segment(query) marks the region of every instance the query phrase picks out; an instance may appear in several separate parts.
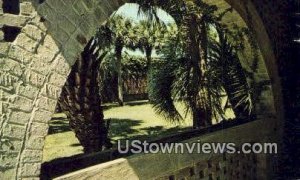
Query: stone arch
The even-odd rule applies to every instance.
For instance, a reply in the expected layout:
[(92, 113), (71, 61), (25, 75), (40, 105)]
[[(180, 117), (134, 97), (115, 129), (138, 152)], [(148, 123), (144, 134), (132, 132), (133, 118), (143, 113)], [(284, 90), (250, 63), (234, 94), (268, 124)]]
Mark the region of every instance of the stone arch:
[[(0, 9), (0, 29), (2, 25), (21, 28), (20, 33), (12, 43), (2, 41), (3, 31), (0, 32), (0, 63), (1, 67), (0, 76), (0, 135), (1, 139), (0, 154), (2, 158), (0, 168), (0, 177), (5, 180), (14, 177), (18, 179), (27, 178), (39, 178), (44, 139), (48, 129), (47, 123), (53, 113), (58, 96), (74, 62), (96, 30), (96, 25), (105, 21), (112, 12), (126, 2), (126, 0), (76, 0), (68, 4), (61, 0), (41, 0), (37, 1), (21, 1), (20, 6), (20, 15), (5, 13)], [(276, 58), (280, 58), (282, 54), (273, 54), (274, 50), (280, 47), (279, 42), (285, 42), (278, 34), (270, 38), (273, 27), (266, 23), (265, 17), (269, 15), (281, 5), (280, 0), (276, 0), (275, 6), (264, 0), (265, 5), (261, 0), (225, 0), (238, 11), (248, 24), (254, 24), (258, 42), (263, 53), (272, 83), (276, 109), (279, 116), (283, 118), (281, 88)], [(280, 13), (277, 17), (281, 24), (285, 22)], [(250, 14), (255, 21), (246, 21)], [(0, 0), (1, 6), (4, 0)]]
[[(0, 101), (1, 123), (0, 127), (1, 145), (1, 160), (0, 175), (1, 179), (21, 178), (39, 178), (44, 140), (48, 130), (47, 123), (53, 113), (62, 88), (70, 71), (70, 67), (74, 64), (76, 59), (80, 54), (88, 40), (94, 35), (98, 25), (104, 22), (113, 11), (123, 4), (121, 0), (106, 1), (75, 0), (70, 5), (60, 0), (51, 0), (47, 1), (28, 1), (20, 3), (20, 14), (5, 13), (2, 11), (0, 19), (1, 26), (16, 27), (21, 30), (14, 41), (8, 42), (1, 38), (0, 51), (1, 64), (0, 79), (0, 91), (1, 97)], [(1, 37), (6, 35), (4, 31), (1, 31)], [(1, 8), (4, 1), (0, 0)]]
[(256, 40), (262, 53), (270, 79), (271, 79), (274, 101), (275, 108), (277, 113), (283, 114), (283, 112), (280, 112), (282, 108), (281, 105), (282, 105), (281, 100), (282, 96), (281, 91), (281, 85), (279, 76), (278, 71), (278, 67), (276, 58), (270, 37), (266, 29), (271, 27), (266, 27), (264, 22), (259, 13), (262, 13), (257, 10), (256, 5), (261, 5), (261, 2), (254, 2), (242, 0), (243, 1), (237, 0), (224, 0), (228, 3), (237, 11), (244, 20), (248, 26), (254, 31), (254, 35), (256, 36)]

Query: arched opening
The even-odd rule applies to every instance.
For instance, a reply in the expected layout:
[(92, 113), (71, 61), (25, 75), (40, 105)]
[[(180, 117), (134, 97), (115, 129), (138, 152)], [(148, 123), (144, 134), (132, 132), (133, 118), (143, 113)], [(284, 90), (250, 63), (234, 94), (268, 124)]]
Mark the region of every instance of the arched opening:
[[(157, 132), (163, 128), (165, 128), (160, 125), (167, 125), (166, 129), (161, 133), (169, 134), (168, 128), (174, 127), (173, 131), (177, 130), (175, 124), (167, 123), (164, 119), (157, 116), (151, 106), (147, 101), (149, 97), (144, 98), (144, 101), (136, 102), (126, 102), (127, 106), (118, 108), (119, 112), (118, 113), (116, 109), (112, 110), (109, 109), (114, 107), (113, 101), (108, 101), (114, 98), (114, 96), (117, 96), (117, 81), (111, 82), (112, 79), (108, 79), (106, 85), (99, 84), (106, 87), (102, 91), (108, 91), (109, 95), (105, 96), (105, 92), (102, 95), (102, 103), (106, 101), (107, 104), (104, 104), (104, 117), (105, 121), (111, 121), (110, 129), (108, 134), (111, 134), (110, 139), (111, 137), (115, 141), (120, 138), (124, 138), (132, 136), (143, 136), (145, 137), (150, 133), (154, 135), (152, 132)], [(57, 154), (59, 158), (60, 157), (65, 157), (71, 155), (75, 155), (69, 153), (82, 153), (82, 148), (79, 143), (71, 132), (66, 132), (64, 136), (61, 132), (65, 131), (70, 131), (68, 123), (68, 120), (64, 121), (65, 114), (60, 117), (55, 115), (54, 120), (49, 122), (54, 122), (50, 126), (51, 135), (48, 140), (49, 144), (46, 144), (46, 147), (49, 151), (46, 156), (46, 161), (53, 160), (53, 154)], [(134, 66), (144, 66), (140, 64), (140, 60), (137, 64), (135, 57), (142, 59), (142, 63), (146, 64), (144, 58), (145, 54), (144, 54), (136, 47), (131, 47), (135, 49), (130, 52), (128, 45), (126, 50), (124, 46), (126, 52), (122, 54), (126, 57), (129, 52), (131, 57), (132, 58), (126, 59), (123, 57), (125, 61), (128, 60), (127, 64), (125, 63), (129, 68), (134, 69)], [(130, 9), (130, 12), (135, 11), (135, 14), (132, 13), (127, 13), (126, 18), (133, 16), (133, 21), (137, 21), (135, 27), (139, 26), (138, 21), (141, 20), (140, 16), (137, 16), (138, 8), (136, 4), (132, 9), (132, 5), (122, 6), (120, 12), (111, 16), (111, 21), (115, 20), (117, 15), (125, 12), (122, 8), (126, 7)], [(91, 46), (87, 46), (83, 54), (85, 54), (84, 61), (88, 62), (89, 58), (93, 58), (92, 56), (93, 51), (96, 46), (92, 47), (90, 42), (89, 44)], [(114, 56), (115, 52), (114, 53), (115, 44), (111, 42), (107, 42), (111, 47), (106, 48), (108, 52), (99, 52), (98, 56), (102, 57), (101, 53), (111, 53), (110, 56)], [(96, 59), (96, 60), (100, 61), (100, 66), (107, 64), (113, 64), (109, 66), (111, 66), (115, 64), (111, 58), (112, 57), (105, 57), (107, 58), (106, 62)], [(137, 90), (129, 90), (130, 88), (133, 89), (134, 87), (127, 86), (128, 90), (124, 90), (125, 101), (128, 97), (130, 100), (130, 91), (135, 91)], [(85, 76), (91, 77), (85, 73), (83, 74), (74, 71), (70, 76), (74, 77), (76, 73), (80, 74), (80, 78), (88, 78)], [(145, 117), (144, 115), (140, 115), (136, 110), (137, 109), (141, 112), (150, 111), (146, 114), (151, 117)], [(136, 69), (137, 73), (145, 74), (146, 69), (142, 67), (142, 69)], [(72, 139), (72, 141), (67, 142), (65, 146), (65, 140), (60, 138), (63, 136), (66, 137), (71, 137), (67, 139)], [(139, 92), (147, 92), (147, 88), (144, 86), (138, 89)], [(91, 71), (91, 69), (98, 70), (93, 67), (90, 67), (83, 72)], [(74, 65), (78, 68), (78, 64), (81, 64), (80, 67), (84, 66), (83, 64), (78, 62)], [(108, 39), (111, 41), (117, 41), (109, 37), (102, 37)], [(89, 104), (84, 102), (78, 102), (78, 107), (80, 103), (82, 104)], [(84, 93), (80, 94), (81, 97), (86, 96)], [(139, 125), (138, 129), (134, 129), (134, 127)], [(75, 80), (70, 80), (71, 83), (77, 83), (73, 81)], [(52, 132), (61, 133), (56, 135)], [(133, 74), (128, 73), (128, 77), (132, 75)], [(126, 82), (124, 82), (124, 87), (126, 87)], [(100, 110), (100, 102), (98, 102), (99, 108)], [(66, 148), (67, 149), (62, 148), (61, 144)], [(164, 11), (164, 16), (168, 16), (167, 15)], [(149, 122), (154, 120), (158, 122)], [(129, 63), (134, 63), (136, 64), (131, 65)], [(101, 47), (97, 47), (97, 48), (101, 50)], [(73, 146), (75, 148), (68, 149)], [(110, 72), (105, 72), (103, 73), (112, 73)], [(95, 80), (90, 82), (97, 82)], [(146, 81), (141, 83), (147, 83)], [(79, 87), (79, 84), (75, 85)], [(70, 96), (68, 93), (66, 96)], [(114, 101), (117, 101), (116, 97)], [(151, 118), (153, 118), (159, 119), (157, 120)], [(81, 70), (75, 70), (78, 71), (83, 71)], [(144, 18), (145, 23), (146, 18)], [(62, 153), (67, 153), (67, 155)], [(53, 146), (58, 147), (54, 148)], [(117, 24), (113, 24), (116, 26)], [(146, 26), (144, 30), (146, 30)], [(92, 50), (88, 49), (91, 48)], [(113, 85), (111, 84), (116, 83)]]
[[(242, 54), (251, 50), (251, 44), (248, 42), (254, 39), (246, 39), (247, 43), (245, 49), (239, 56), (243, 56), (245, 58), (243, 62), (240, 62), (244, 68), (248, 68), (250, 73), (252, 73), (252, 81), (255, 81), (256, 86), (260, 86), (259, 89), (263, 86), (267, 86), (265, 90), (260, 89), (261, 92), (257, 94), (255, 94), (260, 102), (257, 102), (257, 107), (256, 112), (264, 112), (260, 114), (264, 114), (266, 118), (267, 111), (269, 113), (267, 117), (273, 114), (275, 110), (272, 108), (274, 101), (269, 97), (272, 97), (271, 86), (270, 88), (269, 80), (262, 56), (258, 48), (256, 52), (251, 52), (250, 54)], [(75, 63), (75, 66), (77, 69), (72, 76), (73, 79), (71, 83), (75, 83), (75, 85), (67, 85), (77, 87), (81, 85), (80, 78), (86, 78), (86, 73), (88, 69), (92, 72), (91, 70), (94, 66), (90, 66), (95, 62), (89, 63), (87, 58), (84, 62), (88, 64), (80, 63), (80, 60)], [(238, 16), (239, 15), (235, 12), (230, 15), (234, 17), (227, 17), (227, 21), (229, 20), (231, 22), (226, 22), (229, 24), (230, 28), (246, 28), (246, 26), (242, 19)], [(97, 47), (93, 47), (92, 42), (90, 41), (84, 53), (87, 53), (86, 51), (90, 49), (93, 53), (96, 48)], [(77, 105), (77, 109), (73, 107), (75, 110), (74, 117), (79, 113), (75, 111), (81, 108), (80, 106), (84, 106), (84, 103), (80, 104), (77, 102), (81, 102), (76, 98)], [(240, 18), (241, 27), (236, 27), (237, 25), (231, 21), (236, 18)], [(75, 74), (78, 73), (78, 75), (83, 77), (77, 77), (78, 82), (74, 82)], [(78, 97), (84, 98), (84, 93), (80, 90), (74, 90), (82, 93)], [(266, 95), (265, 100), (261, 94), (262, 91), (266, 91)], [(87, 69), (81, 71), (79, 66), (86, 66)], [(256, 53), (256, 60), (249, 58), (251, 56)], [(213, 27), (211, 31), (217, 31)], [(226, 7), (219, 12), (226, 10)], [(83, 75), (80, 71), (86, 72)], [(83, 87), (88, 87), (85, 83)], [(262, 84), (258, 85), (259, 82), (262, 82)], [(83, 123), (81, 127), (85, 126)], [(71, 98), (70, 94), (67, 95)], [(256, 46), (253, 43), (252, 46)], [(83, 58), (88, 56), (87, 54)], [(99, 53), (98, 56), (102, 56)], [(92, 79), (91, 82), (95, 82)], [(69, 91), (73, 91), (70, 88)], [(90, 77), (86, 79), (91, 79)], [(57, 119), (54, 120), (57, 121)], [(248, 59), (247, 58), (248, 55)]]

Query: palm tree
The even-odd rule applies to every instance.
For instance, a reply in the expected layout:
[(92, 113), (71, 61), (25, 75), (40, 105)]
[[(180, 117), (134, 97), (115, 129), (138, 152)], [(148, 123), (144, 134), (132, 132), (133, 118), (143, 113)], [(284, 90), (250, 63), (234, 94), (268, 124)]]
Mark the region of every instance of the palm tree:
[(112, 16), (107, 23), (107, 25), (113, 32), (113, 37), (114, 41), (115, 49), (114, 48), (117, 63), (116, 64), (117, 72), (118, 78), (117, 76), (118, 82), (118, 102), (120, 106), (124, 106), (123, 89), (122, 70), (122, 54), (123, 50), (127, 43), (128, 45), (131, 37), (129, 34), (131, 32), (128, 30), (132, 29), (132, 25), (130, 21), (131, 20), (126, 19), (122, 16), (116, 16)]
[(155, 24), (147, 20), (141, 21), (134, 25), (132, 24), (130, 20), (118, 15), (114, 15), (108, 20), (107, 25), (113, 32), (114, 45), (115, 45), (114, 51), (115, 53), (116, 67), (118, 86), (118, 99), (119, 105), (123, 106), (123, 96), (122, 63), (122, 53), (125, 48), (135, 51), (138, 49), (142, 52), (146, 54), (147, 74), (151, 66), (151, 61), (152, 57), (151, 56), (154, 48), (158, 48), (160, 39), (162, 39), (166, 31), (166, 26), (163, 24)]
[[(205, 37), (199, 38), (199, 34), (205, 35), (203, 22), (202, 25), (199, 20), (204, 19), (203, 12), (198, 12), (201, 8), (194, 7), (194, 4), (189, 5), (183, 0), (138, 0), (141, 5), (142, 9), (157, 19), (155, 8), (160, 7), (168, 12), (173, 16), (182, 35), (177, 36), (173, 43), (165, 44), (165, 46), (171, 48), (165, 48), (165, 61), (161, 62), (164, 65), (162, 69), (155, 69), (157, 75), (154, 78), (159, 86), (153, 85), (153, 90), (157, 96), (154, 105), (158, 111), (173, 119), (182, 119), (174, 105), (174, 101), (181, 101), (186, 103), (188, 109), (197, 110), (197, 108), (204, 113), (208, 112), (205, 107), (220, 109), (217, 104), (219, 99), (218, 95), (219, 91), (215, 88), (211, 88), (215, 78), (211, 79), (207, 77), (220, 77), (221, 71), (211, 71), (213, 64), (208, 62), (223, 56), (216, 56), (223, 54), (217, 52), (234, 52), (208, 46), (208, 50), (199, 49), (200, 45), (206, 47), (205, 42)], [(121, 35), (115, 32), (111, 32), (110, 28), (103, 26), (95, 37), (89, 42), (84, 51), (72, 68), (72, 70), (63, 89), (60, 100), (60, 104), (63, 110), (68, 112), (71, 127), (75, 132), (77, 137), (84, 148), (84, 152), (93, 152), (102, 150), (105, 147), (110, 147), (111, 145), (107, 136), (108, 126), (103, 119), (103, 113), (101, 107), (101, 99), (99, 93), (99, 84), (98, 73), (100, 61), (104, 58), (110, 50), (111, 41), (119, 43), (119, 47), (114, 49), (119, 53), (119, 58), (118, 62), (121, 62), (122, 54), (122, 49), (129, 39), (117, 40)], [(237, 107), (251, 107), (250, 101), (244, 101), (249, 94), (244, 80), (235, 81), (231, 80), (229, 76), (224, 76), (225, 80), (220, 83), (216, 80), (218, 87), (223, 87), (229, 95), (232, 106)], [(225, 68), (228, 70), (233, 69), (237, 72), (237, 65), (233, 65)], [(191, 22), (196, 22), (198, 27), (202, 27), (196, 29), (191, 26)], [(208, 94), (209, 101), (200, 101), (201, 98), (208, 99), (202, 94)], [(220, 46), (214, 47), (231, 47), (223, 45), (226, 41), (220, 41)], [(206, 88), (211, 90), (209, 94), (201, 89)], [(241, 92), (247, 92), (240, 96), (235, 96)], [(203, 121), (194, 127), (207, 123)], [(241, 73), (233, 73), (239, 76), (233, 76), (239, 78)], [(195, 124), (199, 121), (198, 116), (195, 120)], [(224, 83), (228, 83), (228, 87), (225, 87)], [(123, 27), (129, 26), (126, 22)], [(236, 83), (245, 84), (237, 86)], [(185, 27), (187, 31), (182, 31)], [(191, 34), (194, 30), (196, 34)], [(236, 56), (231, 53), (231, 57)], [(202, 79), (205, 83), (199, 81)], [(206, 56), (204, 52), (208, 52)], [(173, 61), (166, 61), (169, 59)], [(216, 55), (213, 55), (214, 51)], [(231, 99), (238, 98), (235, 100)]]
[[(154, 7), (160, 7), (175, 15), (175, 19), (180, 31), (177, 45), (171, 45), (173, 51), (167, 50), (165, 58), (171, 61), (177, 59), (170, 68), (166, 68), (157, 74), (164, 76), (158, 84), (157, 87), (154, 82), (153, 89), (155, 86), (154, 94), (158, 96), (157, 100), (154, 105), (158, 112), (162, 113), (172, 119), (180, 119), (180, 115), (176, 112), (176, 108), (172, 104), (174, 100), (183, 101), (191, 111), (193, 115), (193, 124), (194, 128), (210, 125), (212, 116), (216, 114), (223, 114), (220, 99), (222, 95), (223, 83), (217, 79), (212, 80), (210, 76), (215, 75), (211, 69), (209, 51), (209, 30), (210, 26), (222, 27), (219, 21), (221, 19), (213, 14), (217, 10), (215, 6), (210, 6), (200, 1), (193, 2), (191, 1), (150, 1), (138, 1), (144, 11), (149, 11), (155, 14)], [(240, 84), (233, 83), (229, 83), (225, 90), (230, 95), (235, 94), (235, 96), (229, 96), (231, 104), (235, 107), (239, 107), (248, 109), (251, 108), (251, 103), (249, 100), (249, 89), (242, 72), (238, 78), (243, 79), (240, 81), (234, 81)], [(236, 93), (240, 93), (241, 89), (245, 91), (247, 96), (242, 96), (236, 97)], [(182, 51), (180, 55), (173, 49), (179, 50), (175, 47), (180, 43)], [(229, 66), (238, 71), (237, 66)], [(164, 78), (169, 80), (164, 82)], [(160, 94), (164, 94), (163, 98)], [(183, 71), (179, 72), (180, 68)], [(241, 114), (235, 113), (239, 116)], [(164, 67), (168, 65), (166, 63)], [(229, 82), (232, 80), (228, 79)], [(160, 88), (167, 87), (164, 89)], [(247, 104), (248, 108), (245, 107)], [(239, 100), (234, 100), (234, 98)]]
[(152, 22), (148, 20), (141, 20), (135, 27), (137, 45), (138, 47), (146, 56), (147, 65), (148, 69), (151, 67), (151, 56), (153, 52), (153, 50), (159, 47), (160, 38), (161, 40), (166, 32), (166, 25), (159, 23), (157, 24)]
[(98, 68), (101, 60), (106, 55), (111, 39), (111, 33), (109, 29), (105, 27), (101, 27), (98, 32), (97, 35), (90, 40), (82, 53), (72, 68), (70, 75), (68, 77), (67, 81), (62, 90), (61, 96), (59, 100), (60, 105), (63, 111), (67, 112), (70, 122), (70, 126), (74, 131), (84, 149), (85, 153), (95, 152), (100, 151), (105, 148), (110, 148), (111, 144), (107, 135), (108, 131), (108, 127), (103, 119), (103, 114), (101, 104), (101, 99), (99, 93), (99, 89)]

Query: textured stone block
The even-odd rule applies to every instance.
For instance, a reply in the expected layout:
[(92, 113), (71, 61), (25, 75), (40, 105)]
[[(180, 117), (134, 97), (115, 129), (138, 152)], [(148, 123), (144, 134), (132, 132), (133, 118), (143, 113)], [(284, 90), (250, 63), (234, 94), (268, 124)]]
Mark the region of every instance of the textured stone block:
[(1, 164), (1, 166), (3, 166), (7, 168), (10, 167), (14, 167), (16, 165), (18, 158), (18, 153), (14, 152), (16, 153), (11, 152), (11, 153), (4, 154), (0, 154)]
[(26, 178), (22, 178), (22, 180), (40, 180), (40, 178), (38, 177), (30, 177)]
[(38, 136), (45, 137), (47, 135), (48, 131), (48, 124), (44, 123), (41, 123), (36, 122), (32, 123), (30, 130), (30, 133), (35, 135)]
[(45, 85), (42, 90), (42, 95), (46, 97), (48, 97), (52, 99), (58, 99), (61, 93), (61, 89), (63, 88), (59, 87), (49, 84), (45, 84)]
[(74, 24), (77, 25), (83, 20), (82, 16), (77, 13), (74, 9), (73, 9), (69, 7), (73, 7), (69, 4), (71, 4), (70, 2), (68, 5), (69, 8), (65, 9), (61, 12), (60, 11), (61, 15), (63, 15), (68, 19)]
[[(79, 57), (79, 56), (81, 53), (83, 51), (85, 43), (87, 43), (87, 41), (86, 37), (82, 35), (82, 32), (77, 32), (75, 36), (69, 39), (67, 43), (65, 44), (64, 49), (69, 54), (73, 54)], [(78, 38), (82, 38), (81, 43), (79, 41), (81, 40)], [(74, 59), (72, 60), (74, 61), (78, 59), (76, 58)], [(65, 54), (63, 54), (65, 58), (66, 58)], [(84, 44), (80, 44), (83, 43), (84, 43)]]
[(53, 113), (51, 112), (40, 109), (37, 109), (34, 113), (33, 122), (37, 122), (48, 123), (49, 119), (50, 120)]
[(64, 76), (69, 75), (70, 71), (71, 71), (71, 67), (70, 66), (64, 57), (61, 54), (57, 56), (54, 62), (54, 66), (53, 64), (54, 68), (53, 69), (55, 72)]
[(33, 101), (27, 98), (19, 96), (15, 96), (17, 97), (12, 97), (10, 101), (11, 101), (11, 104), (9, 104), (9, 108), (12, 109), (16, 109), (21, 110), (27, 112), (31, 112), (33, 108)]
[[(14, 76), (10, 74), (7, 72), (1, 72), (0, 70), (0, 88), (5, 90), (10, 91), (14, 90), (14, 89), (16, 85), (19, 80), (20, 79), (16, 76)], [(9, 98), (8, 96), (4, 98)]]
[(102, 18), (100, 19), (97, 18), (94, 13), (90, 13), (86, 15), (82, 18), (84, 18), (86, 23), (90, 26), (87, 26), (91, 28), (90, 31), (90, 32), (94, 33), (91, 35), (94, 35), (95, 34), (98, 27), (100, 26), (103, 21), (102, 22)]
[(85, 8), (89, 10), (94, 9), (96, 5), (96, 1), (92, 0), (82, 0), (82, 2)]
[(105, 11), (103, 10), (99, 7), (96, 7), (94, 14), (97, 20), (99, 20), (99, 22), (103, 22), (107, 19), (109, 15), (108, 16), (107, 12), (103, 12)]
[(57, 11), (56, 13), (55, 8), (51, 8), (47, 2), (45, 3), (44, 3), (38, 6), (38, 10), (37, 8), (39, 14), (45, 19), (50, 22), (55, 22), (57, 15)]
[(57, 51), (52, 51), (54, 50), (49, 49), (45, 46), (39, 46), (39, 48), (37, 50), (38, 56), (35, 57), (37, 57), (43, 62), (51, 62), (53, 61), (55, 56), (57, 53)]
[(30, 37), (35, 40), (40, 41), (43, 37), (45, 35), (44, 32), (37, 27), (33, 25), (29, 25), (31, 24), (27, 25), (21, 30)]
[(34, 53), (36, 50), (38, 43), (38, 42), (34, 40), (29, 37), (24, 33), (22, 33), (18, 35), (14, 43), (14, 44), (19, 46), (28, 51)]
[(48, 27), (45, 25), (48, 23), (45, 23), (43, 17), (37, 16), (36, 15), (33, 19), (32, 17), (31, 24), (37, 27), (42, 31), (45, 33), (47, 32)]
[(70, 66), (72, 66), (80, 56), (80, 53), (76, 51), (76, 52), (71, 51), (73, 52), (66, 50), (68, 49), (64, 49), (62, 53), (63, 56)]
[(18, 111), (12, 111), (10, 115), (8, 123), (9, 122), (16, 123), (26, 125), (24, 124), (28, 123), (31, 117), (31, 113), (27, 113)]
[(53, 27), (52, 25), (50, 29), (49, 27), (49, 33), (53, 38), (56, 41), (54, 42), (58, 42), (58, 43), (63, 45), (67, 42), (69, 38), (69, 34), (63, 29), (59, 27)]
[(95, 33), (95, 31), (98, 26), (95, 24), (89, 24), (89, 22), (87, 21), (83, 21), (79, 24), (78, 29), (79, 29), (83, 32), (84, 38), (85, 36), (87, 40), (91, 39), (91, 38)]
[(38, 176), (40, 173), (41, 168), (41, 164), (39, 163), (24, 163), (26, 164), (22, 164), (21, 167), (20, 175), (23, 176), (28, 176), (26, 177), (34, 176)]
[(39, 101), (38, 103), (38, 107), (51, 112), (54, 112), (57, 102), (57, 101), (44, 97), (42, 97), (37, 101)]
[(48, 83), (52, 84), (58, 87), (62, 87), (65, 83), (66, 79), (66, 77), (56, 73), (52, 73), (49, 78), (49, 79)]
[(12, 178), (10, 177), (15, 177), (16, 171), (16, 169), (14, 168), (8, 168), (1, 164), (0, 163), (0, 168), (6, 171), (0, 171), (0, 177), (4, 180), (8, 179), (9, 180)]
[(59, 44), (56, 42), (55, 41), (51, 36), (52, 35), (47, 35), (44, 40), (43, 42), (43, 46), (44, 46), (49, 49), (53, 51), (54, 52), (58, 52), (59, 50)]
[(26, 22), (28, 19), (28, 17), (16, 15), (10, 14), (3, 14), (0, 19), (0, 24), (4, 24), (9, 26), (22, 27), (26, 24)]
[(22, 154), (22, 158), (21, 159), (23, 163), (35, 163), (35, 162), (37, 163), (42, 161), (42, 151), (40, 150), (24, 150)]
[(46, 77), (43, 75), (38, 73), (31, 70), (28, 70), (25, 74), (25, 82), (37, 87), (42, 87), (44, 83)]
[(18, 94), (22, 96), (26, 97), (33, 100), (35, 99), (39, 91), (39, 89), (35, 87), (28, 85), (20, 85), (18, 90)]
[(51, 66), (51, 62), (47, 62), (46, 58), (42, 57), (38, 55), (37, 55), (33, 57), (32, 62), (29, 67), (31, 69), (35, 71), (35, 72), (39, 72), (40, 74), (45, 75), (49, 74), (49, 72), (50, 72), (52, 68)]
[(32, 2), (22, 2), (21, 4), (20, 2), (20, 7), (21, 13), (22, 15), (26, 15), (27, 16), (32, 15), (32, 14), (34, 11), (34, 9), (31, 3)]
[(1, 70), (8, 72), (13, 75), (20, 76), (22, 75), (23, 71), (22, 65), (18, 62), (12, 59), (8, 58), (0, 58), (0, 64)]
[(4, 41), (4, 33), (1, 29), (0, 32), (0, 41)]
[(56, 22), (58, 27), (64, 30), (68, 35), (72, 35), (72, 33), (76, 30), (76, 26), (69, 20), (64, 16), (62, 15), (58, 17), (57, 16), (57, 20)]
[(11, 43), (1, 42), (0, 43), (0, 55), (2, 55), (6, 56), (8, 52), (10, 44)]
[(86, 5), (81, 1), (83, 0), (75, 0), (73, 4), (73, 6), (75, 10), (79, 15), (83, 15), (87, 13), (88, 9)]
[(8, 124), (4, 127), (3, 136), (8, 137), (20, 139), (23, 139), (25, 135), (25, 132), (26, 130), (24, 126), (16, 125)]
[(64, 0), (50, 0), (52, 1), (47, 1), (47, 3), (51, 8), (55, 9), (55, 11), (59, 13), (63, 13), (67, 11), (65, 10), (68, 10), (69, 6), (70, 8), (68, 1), (67, 3), (68, 5), (65, 4)]
[(6, 137), (2, 138), (2, 140), (0, 144), (1, 149), (0, 153), (1, 155), (1, 151), (9, 152), (13, 152), (21, 150), (22, 144), (22, 140), (20, 139), (16, 139), (13, 137)]
[(99, 1), (97, 6), (102, 8), (103, 11), (105, 11), (105, 13), (109, 15), (115, 10), (118, 10), (113, 7), (112, 6), (107, 0), (102, 0), (104, 1)]
[(32, 53), (29, 52), (17, 46), (14, 45), (13, 44), (9, 50), (8, 55), (9, 57), (18, 61), (22, 63), (23, 64), (29, 64), (27, 63), (31, 62), (33, 56)]
[(37, 135), (31, 135), (27, 141), (26, 142), (26, 149), (32, 149), (39, 150), (43, 150), (44, 145), (44, 141), (45, 137), (35, 136)]

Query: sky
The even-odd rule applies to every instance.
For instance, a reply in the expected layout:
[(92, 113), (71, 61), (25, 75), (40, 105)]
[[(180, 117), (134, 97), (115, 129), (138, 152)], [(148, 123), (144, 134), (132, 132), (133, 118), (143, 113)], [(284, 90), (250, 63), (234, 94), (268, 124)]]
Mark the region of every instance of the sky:
[[(141, 20), (145, 20), (147, 18), (142, 14), (138, 15), (138, 11), (139, 7), (138, 4), (132, 3), (126, 3), (126, 4), (122, 6), (117, 10), (116, 14), (125, 16), (126, 17), (131, 19), (136, 22)], [(169, 23), (173, 23), (174, 21), (174, 20), (169, 14), (164, 11), (160, 9), (158, 9), (158, 16), (160, 19), (161, 20), (167, 24)]]

